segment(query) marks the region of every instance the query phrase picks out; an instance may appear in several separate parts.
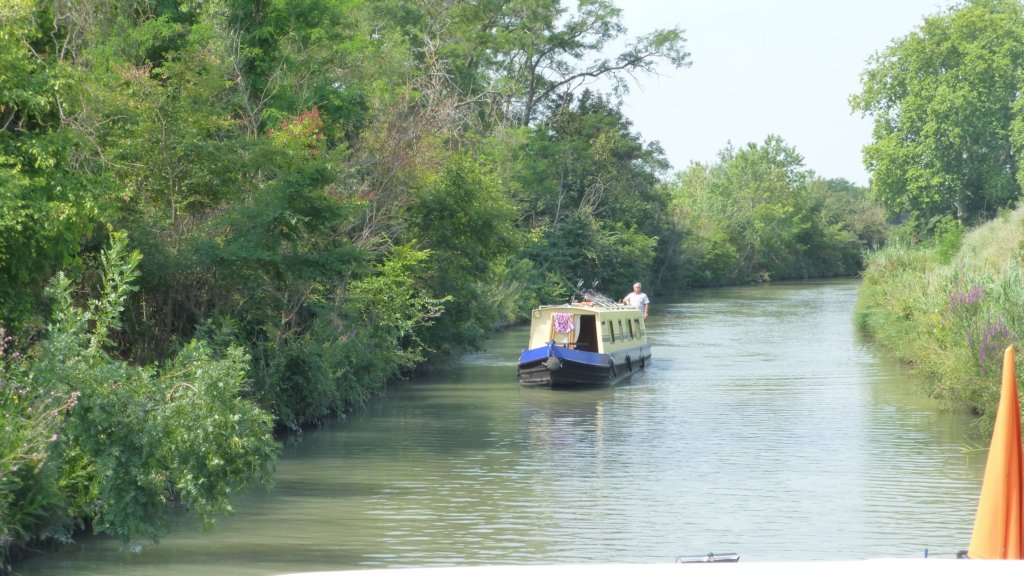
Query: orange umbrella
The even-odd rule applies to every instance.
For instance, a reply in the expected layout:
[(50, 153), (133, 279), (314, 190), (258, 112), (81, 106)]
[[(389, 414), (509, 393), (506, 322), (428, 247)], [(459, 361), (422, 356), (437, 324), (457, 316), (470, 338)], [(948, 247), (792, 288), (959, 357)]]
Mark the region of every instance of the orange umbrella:
[(997, 413), (970, 545), (968, 549), (968, 557), (975, 559), (1021, 559), (1024, 548), (1022, 544), (1024, 514), (1022, 514), (1022, 480), (1022, 446), (1020, 409), (1015, 371), (1014, 349), (1012, 345), (1005, 350), (1001, 397)]

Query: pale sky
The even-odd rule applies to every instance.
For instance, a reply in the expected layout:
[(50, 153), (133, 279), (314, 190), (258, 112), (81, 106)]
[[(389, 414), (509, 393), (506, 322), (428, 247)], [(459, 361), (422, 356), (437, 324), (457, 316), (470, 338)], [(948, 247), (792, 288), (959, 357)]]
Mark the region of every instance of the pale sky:
[(728, 141), (738, 147), (751, 142), (762, 143), (769, 134), (778, 135), (804, 157), (805, 167), (826, 178), (843, 178), (864, 186), (870, 179), (863, 165), (861, 150), (871, 139), (871, 118), (850, 111), (849, 96), (860, 91), (860, 76), (869, 57), (921, 25), (925, 15), (935, 15), (956, 3), (945, 0), (619, 0), (629, 36), (678, 25), (684, 29), (693, 66), (676, 71), (662, 66), (663, 77), (643, 76), (624, 102), (623, 110), (645, 142), (659, 140), (674, 171), (684, 170), (692, 162), (713, 163)]

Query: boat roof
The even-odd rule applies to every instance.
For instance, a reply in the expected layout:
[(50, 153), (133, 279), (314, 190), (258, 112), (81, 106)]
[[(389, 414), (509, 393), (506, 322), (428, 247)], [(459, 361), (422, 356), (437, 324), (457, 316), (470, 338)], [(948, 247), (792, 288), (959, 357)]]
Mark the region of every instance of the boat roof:
[(573, 309), (582, 311), (590, 311), (619, 310), (638, 310), (635, 307), (623, 304), (602, 305), (594, 302), (586, 301), (581, 301), (555, 305), (540, 305), (537, 310)]
[(588, 310), (637, 310), (637, 308), (612, 299), (592, 289), (588, 289), (581, 292), (568, 303), (553, 305), (540, 305), (537, 310), (554, 309), (576, 308)]

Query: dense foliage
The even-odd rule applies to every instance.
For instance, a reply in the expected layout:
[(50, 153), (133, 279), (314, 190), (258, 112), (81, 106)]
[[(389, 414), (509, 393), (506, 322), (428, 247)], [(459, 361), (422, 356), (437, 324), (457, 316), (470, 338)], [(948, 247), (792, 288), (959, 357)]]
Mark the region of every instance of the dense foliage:
[(133, 286), (140, 254), (128, 251), (125, 237), (118, 235), (103, 255), (100, 281), (95, 294), (83, 309), (74, 303), (72, 281), (59, 274), (48, 289), (55, 302), (54, 319), (43, 338), (23, 358), (0, 356), (0, 429), (4, 430), (0, 481), (0, 546), (41, 535), (63, 539), (87, 520), (95, 531), (115, 534), (127, 541), (138, 536), (157, 539), (166, 529), (175, 503), (199, 512), (205, 522), (230, 509), (229, 495), (255, 478), (270, 482), (278, 445), (272, 437), (272, 416), (242, 396), (249, 362), (244, 351), (236, 345), (220, 350), (198, 340), (188, 343), (162, 366), (136, 366), (110, 356), (106, 351), (120, 325), (120, 314)]
[(864, 190), (842, 180), (822, 180), (804, 168), (802, 156), (776, 136), (769, 136), (762, 145), (750, 144), (740, 149), (729, 147), (720, 153), (719, 162), (713, 165), (693, 164), (670, 184), (673, 212), (684, 234), (684, 261), (691, 263), (683, 275), (694, 285), (717, 285), (786, 279), (854, 275), (861, 269), (863, 253), (882, 244), (887, 229), (884, 214), (866, 200)]
[(513, 167), (517, 171), (507, 176), (518, 208), (521, 227), (530, 233), (524, 254), (535, 264), (533, 284), (542, 286), (545, 278), (564, 288), (581, 280), (613, 293), (628, 291), (629, 279), (649, 278), (652, 271), (658, 238), (666, 233), (672, 225), (667, 216), (668, 197), (658, 186), (658, 176), (669, 168), (658, 145), (643, 143), (638, 135), (630, 131), (631, 124), (607, 99), (585, 90), (563, 110), (542, 125), (523, 143), (520, 154), (531, 160)]
[[(0, 421), (0, 557), (26, 541), (64, 538), (76, 528), (89, 528), (130, 539), (159, 537), (176, 503), (209, 517), (229, 509), (229, 493), (253, 479), (268, 480), (276, 452), (270, 429), (298, 429), (366, 402), (389, 380), (478, 345), (490, 329), (522, 319), (533, 305), (565, 299), (580, 281), (616, 296), (640, 280), (652, 294), (668, 294), (695, 285), (856, 273), (862, 249), (879, 243), (883, 225), (856, 185), (814, 177), (781, 138), (723, 153), (720, 165), (692, 167), (669, 183), (663, 150), (634, 132), (615, 97), (633, 80), (664, 66), (688, 66), (682, 30), (674, 27), (628, 38), (618, 10), (609, 0), (581, 0), (570, 8), (551, 0), (438, 1), (434, 0), (130, 0), (126, 2), (7, 0), (0, 3)], [(613, 87), (609, 95), (586, 89), (595, 77)]]
[(876, 55), (863, 75), (863, 91), (852, 99), (854, 109), (874, 117), (873, 141), (865, 148), (865, 162), (872, 174), (871, 191), (875, 199), (926, 232), (945, 216), (970, 226), (992, 218), (1000, 209), (1011, 206), (1021, 193), (1020, 151), (1024, 145), (1024, 110), (1020, 96), (1024, 81), (1024, 6), (1018, 0), (972, 0), (924, 20), (924, 24)]
[[(256, 476), (267, 480), (274, 456), (268, 425), (298, 428), (365, 401), (390, 379), (431, 360), (477, 345), (490, 328), (519, 319), (532, 303), (559, 295), (589, 268), (536, 276), (530, 251), (544, 235), (541, 222), (524, 220), (515, 185), (533, 160), (530, 142), (543, 140), (584, 81), (601, 76), (622, 90), (635, 75), (688, 63), (681, 30), (669, 28), (627, 40), (619, 56), (603, 55), (625, 33), (618, 8), (606, 0), (586, 0), (570, 11), (557, 2), (523, 0), (470, 3), (343, 0), (247, 0), (91, 2), (13, 0), (0, 4), (0, 322), (5, 364), (0, 390), (4, 418), (0, 476), (0, 551), (36, 538), (59, 538), (82, 526), (128, 538), (160, 536), (170, 504), (180, 502), (206, 517), (227, 508), (229, 491)], [(625, 230), (645, 252), (629, 276), (642, 274), (654, 242), (607, 212), (587, 224), (605, 236)], [(592, 137), (565, 127), (559, 139), (572, 149)], [(101, 297), (98, 280), (112, 274), (111, 293)], [(642, 147), (638, 136), (624, 132), (623, 146)], [(75, 291), (59, 270), (82, 279)], [(632, 173), (654, 182), (643, 165)], [(614, 105), (601, 101), (611, 118), (618, 114)], [(49, 299), (42, 288), (56, 276)], [(587, 108), (571, 112), (586, 122)]]

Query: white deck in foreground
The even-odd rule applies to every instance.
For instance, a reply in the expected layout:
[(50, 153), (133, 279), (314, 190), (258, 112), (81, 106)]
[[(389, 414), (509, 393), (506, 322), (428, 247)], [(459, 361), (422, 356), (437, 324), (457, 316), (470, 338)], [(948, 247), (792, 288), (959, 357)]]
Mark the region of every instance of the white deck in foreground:
[(507, 576), (526, 574), (532, 576), (665, 576), (683, 574), (709, 574), (733, 576), (753, 575), (784, 576), (883, 576), (887, 574), (940, 576), (951, 575), (1024, 575), (1024, 561), (994, 561), (920, 558), (922, 559), (880, 559), (849, 561), (755, 562), (713, 563), (633, 564), (574, 564), (475, 566), (384, 569), (294, 573), (279, 576)]

